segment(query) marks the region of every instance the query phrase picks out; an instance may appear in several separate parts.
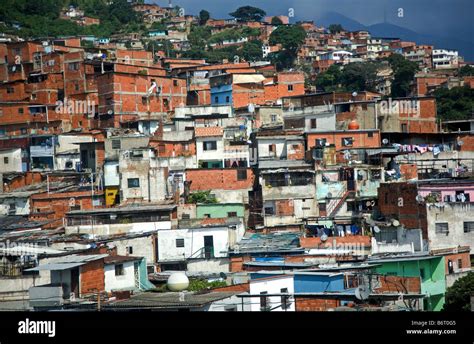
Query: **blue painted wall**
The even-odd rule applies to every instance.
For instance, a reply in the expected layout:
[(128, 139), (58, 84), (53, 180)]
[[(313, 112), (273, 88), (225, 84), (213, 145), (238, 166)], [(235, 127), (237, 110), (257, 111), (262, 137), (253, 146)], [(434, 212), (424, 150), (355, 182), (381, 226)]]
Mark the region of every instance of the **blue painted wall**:
[(344, 290), (344, 277), (342, 274), (337, 276), (319, 275), (304, 275), (294, 274), (294, 281), (295, 293), (310, 293), (336, 291), (340, 291)]
[[(215, 105), (219, 104), (223, 105), (228, 104), (232, 104), (233, 99), (232, 98), (232, 85), (221, 85), (223, 86), (212, 87), (211, 90), (211, 105)], [(227, 97), (229, 97), (229, 101), (227, 103)], [(217, 96), (217, 100), (216, 102), (216, 98)]]

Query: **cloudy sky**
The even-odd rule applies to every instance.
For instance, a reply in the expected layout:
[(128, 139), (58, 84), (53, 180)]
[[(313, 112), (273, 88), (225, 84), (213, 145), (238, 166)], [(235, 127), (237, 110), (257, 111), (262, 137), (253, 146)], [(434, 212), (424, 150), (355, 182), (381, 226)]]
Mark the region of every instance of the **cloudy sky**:
[[(468, 0), (172, 0), (174, 5), (181, 5), (188, 14), (196, 14), (203, 8), (208, 10), (213, 18), (222, 17), (228, 17), (228, 13), (242, 5), (250, 5), (264, 9), (270, 15), (287, 14), (289, 9), (293, 8), (295, 12), (295, 20), (316, 20), (326, 12), (337, 12), (367, 25), (383, 22), (385, 13), (388, 22), (424, 34), (429, 33), (448, 37), (458, 35), (467, 40), (474, 41), (474, 22), (472, 18), (474, 11), (474, 0)], [(150, 3), (154, 2), (163, 6), (168, 4), (168, 0), (146, 0)], [(404, 14), (403, 18), (397, 17), (399, 7), (403, 9)]]

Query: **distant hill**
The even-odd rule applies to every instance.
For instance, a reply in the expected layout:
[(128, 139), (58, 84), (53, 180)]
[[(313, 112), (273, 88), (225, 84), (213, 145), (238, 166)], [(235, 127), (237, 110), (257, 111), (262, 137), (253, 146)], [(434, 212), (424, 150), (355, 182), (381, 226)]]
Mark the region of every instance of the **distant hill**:
[(428, 44), (433, 45), (437, 48), (457, 49), (463, 57), (464, 56), (466, 61), (474, 61), (474, 49), (472, 43), (456, 37), (444, 37), (436, 35), (432, 35), (420, 34), (412, 30), (389, 23), (380, 23), (367, 26), (364, 25), (339, 13), (333, 12), (327, 12), (320, 17), (315, 23), (318, 25), (327, 27), (332, 24), (341, 24), (346, 29), (351, 31), (366, 30), (370, 32), (373, 36), (386, 37), (396, 37), (408, 41), (413, 41), (419, 44)]

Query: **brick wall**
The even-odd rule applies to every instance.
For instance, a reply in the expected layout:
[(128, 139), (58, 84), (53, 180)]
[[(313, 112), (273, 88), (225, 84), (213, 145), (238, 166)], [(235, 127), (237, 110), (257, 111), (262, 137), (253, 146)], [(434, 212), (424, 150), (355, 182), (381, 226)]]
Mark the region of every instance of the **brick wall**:
[(337, 307), (341, 304), (338, 300), (330, 299), (323, 299), (303, 298), (295, 297), (295, 308), (297, 312), (302, 311), (327, 311), (328, 309)]
[(419, 277), (412, 277), (390, 276), (382, 276), (379, 278), (380, 286), (373, 291), (376, 293), (421, 293), (421, 281)]
[(220, 189), (221, 190), (229, 190), (250, 189), (253, 185), (255, 176), (251, 168), (247, 168), (247, 178), (243, 180), (238, 180), (238, 169), (191, 169), (186, 171), (186, 180), (191, 182), (190, 189), (192, 191)]
[(393, 217), (397, 219), (408, 229), (415, 229), (420, 228), (424, 239), (427, 239), (427, 218), (426, 207), (424, 204), (420, 204), (415, 200), (418, 193), (416, 184), (406, 183), (382, 183), (378, 190), (378, 204), (381, 214), (387, 217)]
[[(316, 139), (326, 139), (327, 143), (334, 144), (337, 150), (353, 148), (375, 148), (380, 147), (380, 131), (361, 131), (363, 130), (354, 131), (348, 130), (343, 132), (333, 132), (311, 133), (307, 133), (307, 147), (314, 147)], [(351, 147), (347, 147), (342, 145), (343, 138), (353, 138), (353, 143)]]
[(104, 291), (105, 287), (104, 264), (104, 259), (100, 259), (88, 263), (80, 267), (80, 294), (86, 294), (95, 293), (98, 291)]

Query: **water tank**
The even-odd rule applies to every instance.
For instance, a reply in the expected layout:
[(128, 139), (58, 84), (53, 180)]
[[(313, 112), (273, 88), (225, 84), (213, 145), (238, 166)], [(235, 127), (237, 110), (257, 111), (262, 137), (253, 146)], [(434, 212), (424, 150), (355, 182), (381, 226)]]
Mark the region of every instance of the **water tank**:
[(359, 124), (356, 120), (352, 120), (348, 125), (348, 129), (351, 130), (358, 130), (360, 128)]
[(176, 272), (171, 274), (167, 281), (167, 286), (169, 290), (174, 291), (181, 291), (187, 289), (189, 285), (189, 280), (185, 273), (181, 272)]

